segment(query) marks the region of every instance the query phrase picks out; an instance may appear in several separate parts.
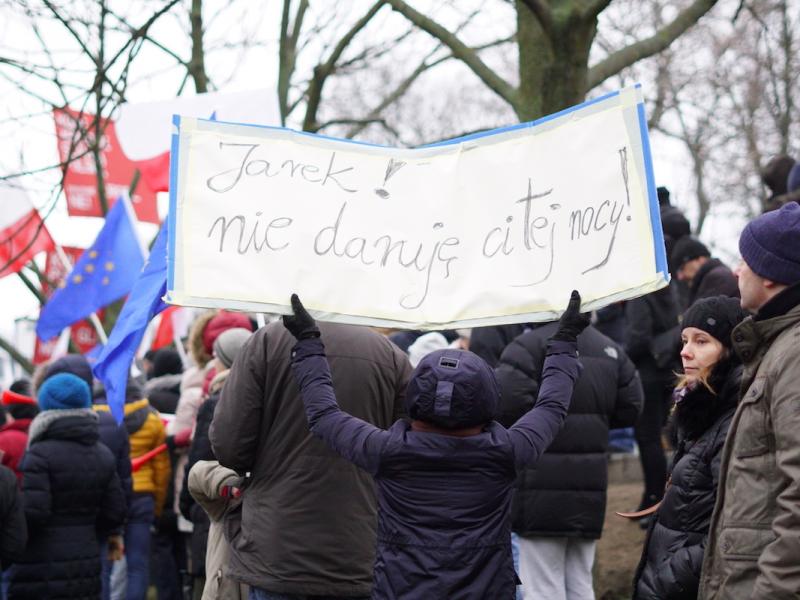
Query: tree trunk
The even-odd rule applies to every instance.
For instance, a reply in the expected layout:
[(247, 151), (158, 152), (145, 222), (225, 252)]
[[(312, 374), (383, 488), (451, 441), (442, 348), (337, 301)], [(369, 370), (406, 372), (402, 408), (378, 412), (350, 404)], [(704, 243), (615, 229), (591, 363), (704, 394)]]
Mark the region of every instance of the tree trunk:
[(558, 10), (552, 11), (552, 18), (546, 28), (522, 0), (517, 0), (517, 39), (519, 50), (519, 75), (520, 79), (519, 98), (515, 111), (521, 121), (529, 121), (583, 102), (587, 91), (589, 51), (596, 33), (596, 21), (595, 17), (583, 18), (577, 12), (577, 8), (573, 2), (562, 2)]

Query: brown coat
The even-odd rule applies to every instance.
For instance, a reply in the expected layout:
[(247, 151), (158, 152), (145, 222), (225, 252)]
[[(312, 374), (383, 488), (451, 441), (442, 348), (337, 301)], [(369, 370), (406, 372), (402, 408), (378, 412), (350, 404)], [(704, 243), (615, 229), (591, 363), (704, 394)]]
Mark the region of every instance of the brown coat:
[[(251, 473), (243, 487), (240, 530), (226, 531), (233, 550), (228, 572), (232, 578), (260, 589), (283, 594), (339, 596), (369, 596), (372, 585), (372, 568), (375, 555), (377, 506), (372, 476), (344, 460), (309, 432), (303, 405), (290, 370), (290, 354), (295, 342), (279, 321), (260, 329), (250, 338), (232, 367), (216, 408), (210, 431), (211, 445), (220, 464), (242, 474)], [(406, 356), (386, 338), (368, 328), (320, 323), (336, 394), (342, 409), (379, 427), (388, 428), (400, 414), (411, 369)]]
[(733, 340), (736, 351), (742, 357), (745, 368), (742, 383), (742, 395), (731, 423), (721, 461), (719, 491), (710, 530), (701, 579), (700, 597), (706, 600), (800, 599), (800, 304), (782, 315), (759, 321), (748, 318), (733, 331)]

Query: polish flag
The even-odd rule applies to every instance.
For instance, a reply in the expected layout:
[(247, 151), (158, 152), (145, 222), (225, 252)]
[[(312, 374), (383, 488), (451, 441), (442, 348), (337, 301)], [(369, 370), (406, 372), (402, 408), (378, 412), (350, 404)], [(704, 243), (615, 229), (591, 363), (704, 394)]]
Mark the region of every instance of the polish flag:
[(0, 278), (20, 271), (38, 252), (51, 251), (55, 248), (54, 242), (41, 217), (26, 194), (22, 189), (3, 183), (0, 187), (0, 253)]
[(124, 154), (135, 164), (148, 187), (156, 191), (167, 191), (169, 186), (169, 152), (171, 141), (173, 115), (209, 119), (212, 115), (219, 121), (276, 126), (280, 126), (280, 114), (276, 95), (273, 90), (264, 89), (252, 91), (233, 93), (214, 92), (162, 101), (122, 104), (115, 122), (117, 138)]

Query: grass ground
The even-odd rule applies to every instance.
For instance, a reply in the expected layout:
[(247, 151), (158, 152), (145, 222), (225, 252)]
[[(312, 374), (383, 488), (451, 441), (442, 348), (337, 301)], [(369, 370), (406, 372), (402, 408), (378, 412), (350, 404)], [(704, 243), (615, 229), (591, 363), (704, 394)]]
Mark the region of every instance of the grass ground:
[(636, 522), (616, 516), (614, 511), (629, 511), (637, 506), (641, 497), (642, 483), (637, 483), (609, 485), (604, 532), (598, 543), (594, 573), (594, 585), (597, 600), (615, 600), (630, 599), (632, 591), (631, 582), (640, 557), (645, 534)]

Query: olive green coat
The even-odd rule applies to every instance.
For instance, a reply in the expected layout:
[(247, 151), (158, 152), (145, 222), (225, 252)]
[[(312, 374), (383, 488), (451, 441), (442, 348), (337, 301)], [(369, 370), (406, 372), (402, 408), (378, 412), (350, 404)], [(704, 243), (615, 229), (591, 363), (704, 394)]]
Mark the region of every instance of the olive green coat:
[(775, 600), (800, 598), (800, 305), (796, 305), (785, 314), (760, 321), (748, 318), (733, 331), (733, 343), (745, 366), (741, 397), (729, 430), (722, 456), (719, 490), (710, 529), (700, 585), (700, 598), (708, 600), (770, 599)]

